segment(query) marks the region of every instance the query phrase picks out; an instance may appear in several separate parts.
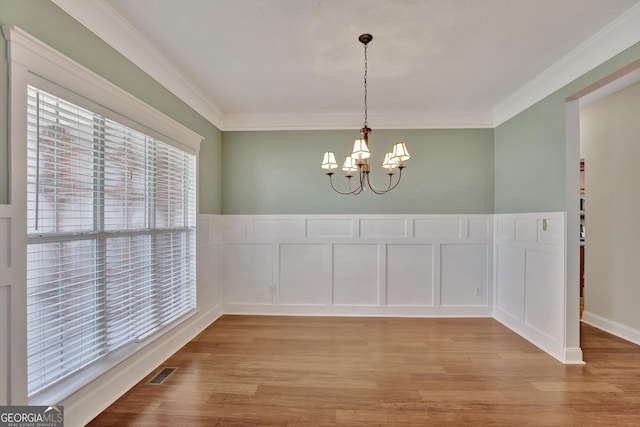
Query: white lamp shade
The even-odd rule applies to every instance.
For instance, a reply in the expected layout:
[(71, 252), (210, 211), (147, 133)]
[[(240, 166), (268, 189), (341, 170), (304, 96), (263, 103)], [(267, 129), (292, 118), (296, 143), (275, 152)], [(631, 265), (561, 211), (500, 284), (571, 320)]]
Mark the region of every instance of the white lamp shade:
[(399, 142), (394, 145), (391, 158), (397, 162), (398, 163), (408, 160), (412, 157), (411, 156), (408, 152), (408, 151), (404, 142)]
[(366, 159), (370, 157), (370, 152), (365, 139), (360, 138), (354, 140), (354, 147), (352, 152), (351, 157), (355, 159)]
[(347, 156), (345, 159), (342, 169), (343, 170), (349, 172), (357, 171), (358, 169), (355, 159), (351, 157)]
[(382, 166), (389, 169), (390, 170), (398, 166), (398, 163), (396, 159), (392, 157), (392, 153), (386, 153), (385, 156)]
[(326, 152), (325, 152), (323, 156), (323, 160), (321, 166), (323, 169), (327, 169), (330, 170), (338, 167), (338, 165), (336, 161), (335, 156), (333, 152), (328, 151)]

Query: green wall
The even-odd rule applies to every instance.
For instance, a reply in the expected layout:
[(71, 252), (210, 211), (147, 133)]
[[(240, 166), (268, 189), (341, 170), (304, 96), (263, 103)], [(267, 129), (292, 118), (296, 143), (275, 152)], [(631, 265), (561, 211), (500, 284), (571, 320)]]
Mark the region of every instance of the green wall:
[[(385, 152), (390, 151), (392, 144), (400, 140), (405, 141), (413, 158), (408, 162), (400, 186), (382, 197), (369, 192), (356, 196), (339, 195), (330, 188), (328, 179), (320, 165), (324, 151), (334, 151), (340, 165), (353, 146), (353, 139), (360, 135), (355, 127), (353, 131), (255, 131), (223, 132), (224, 179), (223, 184), (223, 214), (361, 214), (396, 213), (427, 214), (472, 213), (486, 214), (493, 212), (493, 129), (401, 130), (374, 130), (370, 138), (370, 148), (373, 154), (372, 165), (372, 180), (380, 186), (385, 185), (388, 179), (380, 165)], [(346, 188), (342, 170), (333, 177), (337, 187)]]
[[(565, 161), (565, 108), (566, 98), (570, 96), (628, 64), (640, 58), (640, 42), (590, 71), (499, 126), (495, 130), (494, 142), (495, 160), (495, 213), (511, 213), (561, 211), (565, 210), (566, 200), (565, 184), (566, 180)], [(576, 158), (576, 169), (580, 166)]]
[[(213, 125), (124, 57), (48, 0), (0, 0), (0, 24), (17, 26), (145, 102), (204, 137), (200, 153), (200, 182), (207, 184), (200, 187), (200, 213), (221, 213), (221, 132)], [(8, 68), (6, 43), (1, 43), (0, 48), (0, 96), (1, 100), (0, 109), (0, 203), (8, 203), (8, 96)]]

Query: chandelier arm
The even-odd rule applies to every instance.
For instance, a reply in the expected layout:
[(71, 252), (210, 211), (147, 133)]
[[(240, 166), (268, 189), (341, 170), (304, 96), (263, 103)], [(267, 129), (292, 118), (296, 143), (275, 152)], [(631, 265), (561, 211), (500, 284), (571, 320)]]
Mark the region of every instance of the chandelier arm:
[(351, 181), (350, 177), (348, 177), (349, 185), (349, 190), (351, 191), (346, 191), (346, 192), (338, 190), (334, 185), (334, 184), (332, 180), (333, 173), (329, 174), (326, 175), (328, 175), (330, 180), (330, 184), (333, 190), (338, 193), (344, 195), (355, 195), (359, 194), (362, 190), (362, 186), (354, 190), (351, 190)]
[(388, 187), (385, 189), (381, 189), (372, 184), (370, 177), (368, 174), (367, 179), (367, 184), (368, 186), (374, 194), (381, 195), (387, 193), (389, 190), (390, 192), (392, 176), (389, 177), (390, 181)]
[(386, 189), (382, 189), (375, 186), (371, 181), (369, 176), (367, 176), (367, 183), (368, 185), (374, 193), (379, 195), (384, 194), (396, 188), (400, 181), (401, 177), (402, 169), (400, 169), (400, 172), (397, 180), (395, 184), (393, 184), (393, 175), (395, 174), (388, 174), (389, 176), (389, 183)]
[(399, 167), (398, 179), (397, 180), (395, 184), (386, 191), (390, 191), (396, 188), (400, 182), (402, 177), (402, 172), (404, 168), (405, 167)]

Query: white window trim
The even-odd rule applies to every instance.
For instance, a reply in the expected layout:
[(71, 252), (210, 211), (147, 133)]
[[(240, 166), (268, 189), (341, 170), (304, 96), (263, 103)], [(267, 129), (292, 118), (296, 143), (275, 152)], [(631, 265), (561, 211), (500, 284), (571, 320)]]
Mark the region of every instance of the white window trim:
[(97, 101), (106, 108), (123, 116), (130, 118), (135, 117), (138, 126), (132, 125), (143, 133), (154, 132), (159, 135), (151, 135), (177, 147), (195, 154), (199, 151), (199, 147), (203, 137), (196, 133), (108, 81), (87, 68), (81, 65), (15, 26), (3, 26), (3, 31), (8, 43), (8, 53), (12, 79), (16, 65), (23, 67), (30, 73), (41, 77), (91, 100)]
[[(108, 112), (107, 116), (115, 116), (117, 121), (128, 117), (126, 125), (163, 141), (178, 148), (196, 155), (196, 178), (198, 174), (198, 159), (199, 147), (203, 137), (126, 92), (87, 68), (79, 64), (15, 26), (3, 26), (2, 30), (7, 41), (9, 68), (9, 126), (10, 212), (12, 229), (25, 231), (12, 233), (11, 246), (11, 276), (10, 291), (9, 396), (9, 404), (14, 405), (58, 403), (75, 391), (65, 382), (30, 400), (27, 396), (26, 298), (26, 164), (27, 85), (44, 80), (55, 84), (83, 98), (96, 102)], [(83, 372), (81, 376), (75, 379), (84, 384), (120, 362), (109, 358), (92, 372)], [(153, 341), (159, 334), (122, 350), (125, 358)], [(196, 188), (196, 212), (198, 212), (199, 184)], [(166, 328), (175, 328), (175, 324)]]

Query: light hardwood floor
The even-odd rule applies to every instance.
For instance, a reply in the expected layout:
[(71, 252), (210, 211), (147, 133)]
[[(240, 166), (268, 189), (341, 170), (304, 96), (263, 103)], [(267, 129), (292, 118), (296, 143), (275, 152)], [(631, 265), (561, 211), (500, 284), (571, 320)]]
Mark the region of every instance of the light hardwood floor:
[[(469, 426), (640, 426), (640, 347), (585, 325), (582, 329), (582, 345), (586, 366), (568, 366), (562, 364), (492, 319), (437, 319), (235, 316), (224, 316), (216, 322), (95, 419), (89, 426)], [(179, 368), (162, 385), (154, 386), (145, 383), (163, 367)]]

